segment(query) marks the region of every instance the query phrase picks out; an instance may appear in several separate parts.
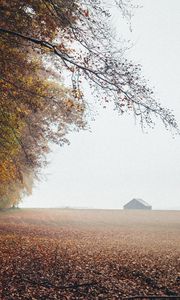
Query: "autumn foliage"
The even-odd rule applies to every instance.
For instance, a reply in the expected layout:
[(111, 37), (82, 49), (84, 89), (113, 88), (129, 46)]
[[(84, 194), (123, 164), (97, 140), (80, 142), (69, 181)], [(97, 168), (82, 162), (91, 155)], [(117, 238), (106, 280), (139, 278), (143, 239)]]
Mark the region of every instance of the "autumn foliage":
[[(40, 52), (27, 41), (22, 42), (19, 38), (5, 35), (0, 35), (0, 53), (1, 73), (0, 80), (1, 88), (0, 111), (0, 207), (6, 207), (17, 204), (25, 192), (30, 194), (34, 179), (38, 177), (38, 172), (45, 162), (45, 155), (49, 150), (49, 143), (54, 142), (62, 144), (66, 142), (65, 134), (73, 128), (84, 128), (83, 116), (84, 110), (84, 104), (73, 94), (72, 90), (65, 88), (57, 77), (49, 67), (46, 57), (46, 51), (42, 51), (44, 55), (43, 58)], [(0, 1), (0, 27), (19, 32), (25, 35), (31, 33), (36, 38), (51, 40), (56, 36), (57, 29), (61, 30), (65, 33), (67, 24), (63, 20), (57, 24), (49, 14), (45, 3), (38, 1), (14, 1)], [(64, 12), (66, 11), (69, 18), (73, 11), (69, 6), (73, 8), (72, 1), (63, 5)]]
[[(147, 85), (141, 74), (141, 67), (127, 60), (124, 54), (126, 47), (122, 43), (118, 43), (111, 28), (110, 13), (102, 0), (90, 0), (86, 1), (76, 0), (24, 0), (14, 0), (10, 1), (0, 0), (0, 87), (1, 91), (0, 106), (0, 207), (9, 207), (19, 202), (24, 193), (30, 193), (34, 182), (38, 175), (41, 168), (46, 162), (46, 154), (49, 150), (50, 143), (54, 142), (61, 145), (67, 142), (67, 133), (72, 130), (85, 128), (85, 116), (88, 112), (88, 96), (86, 90), (91, 89), (93, 95), (105, 106), (109, 101), (113, 101), (115, 107), (120, 114), (129, 111), (139, 118), (141, 126), (147, 125), (153, 128), (154, 124), (153, 116), (159, 117), (167, 128), (173, 128), (177, 130), (177, 124), (173, 114), (154, 99), (153, 91)], [(114, 4), (124, 17), (130, 18), (133, 7), (130, 1), (114, 0)]]

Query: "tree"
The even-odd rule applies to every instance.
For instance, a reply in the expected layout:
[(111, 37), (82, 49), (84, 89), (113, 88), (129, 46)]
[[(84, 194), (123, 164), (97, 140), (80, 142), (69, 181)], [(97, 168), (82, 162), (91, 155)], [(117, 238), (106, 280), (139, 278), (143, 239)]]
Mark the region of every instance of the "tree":
[[(14, 192), (18, 201), (26, 189), (25, 178), (36, 177), (39, 170), (45, 162), (44, 156), (49, 150), (49, 142), (63, 143), (67, 142), (66, 135), (69, 130), (85, 127), (84, 114), (87, 108), (84, 86), (86, 82), (101, 102), (105, 103), (113, 100), (118, 111), (122, 113), (131, 109), (139, 119), (142, 126), (154, 126), (153, 115), (158, 116), (162, 120), (166, 127), (178, 129), (174, 116), (169, 110), (164, 108), (155, 100), (153, 92), (147, 85), (141, 74), (141, 67), (130, 62), (125, 57), (124, 52), (125, 48), (117, 43), (110, 24), (110, 13), (105, 7), (104, 0), (24, 0), (13, 0), (9, 2), (0, 0), (0, 9), (1, 19), (0, 23), (1, 91), (0, 127), (1, 125), (0, 147), (1, 151), (0, 160), (1, 173), (0, 177), (1, 197), (6, 204)], [(114, 3), (125, 17), (131, 17), (132, 6), (129, 1), (115, 0)], [(63, 83), (63, 75), (66, 78)]]
[[(1, 77), (0, 121), (1, 134), (0, 139), (0, 206), (9, 206), (19, 201), (25, 192), (29, 193), (33, 183), (32, 179), (37, 177), (40, 169), (46, 162), (45, 155), (49, 150), (48, 143), (53, 142), (62, 144), (67, 142), (66, 133), (73, 128), (83, 128), (85, 124), (83, 119), (84, 105), (82, 101), (75, 98), (71, 90), (58, 83), (56, 77), (49, 71), (40, 54), (30, 45), (19, 42), (20, 40), (0, 35)], [(40, 29), (36, 25), (36, 21), (29, 15), (28, 6), (29, 2), (13, 1), (10, 4), (5, 1), (1, 1), (2, 25), (16, 28), (16, 30), (23, 30), (24, 34), (30, 27), (37, 36)], [(33, 1), (33, 5), (37, 4), (38, 22), (42, 23), (44, 18), (49, 29), (47, 37), (52, 38), (56, 29), (53, 25), (49, 28), (49, 22), (38, 1)]]
[[(35, 19), (36, 25), (40, 28), (35, 32), (31, 28), (33, 34), (29, 35), (24, 27), (19, 29), (15, 30), (14, 25), (6, 27), (0, 29), (1, 34), (8, 38), (13, 37), (21, 43), (29, 41), (36, 51), (44, 49), (48, 49), (50, 52), (49, 56), (56, 69), (70, 71), (72, 78), (72, 84), (74, 91), (79, 91), (84, 77), (94, 89), (98, 88), (98, 93), (102, 99), (102, 93), (113, 98), (119, 110), (123, 111), (127, 108), (133, 109), (134, 113), (141, 118), (141, 122), (145, 122), (150, 126), (152, 123), (151, 115), (155, 114), (161, 118), (165, 125), (177, 127), (174, 117), (168, 109), (164, 109), (160, 104), (156, 102), (153, 96), (153, 92), (149, 89), (141, 75), (141, 67), (138, 65), (134, 65), (126, 60), (123, 55), (123, 48), (117, 49), (119, 45), (113, 44), (114, 37), (108, 22), (110, 15), (103, 5), (103, 1), (99, 0), (81, 1), (82, 0), (73, 1), (43, 0), (37, 5), (36, 1), (25, 1), (24, 5), (26, 13)], [(114, 1), (124, 14), (129, 15), (127, 9), (126, 0)], [(41, 24), (44, 14), (46, 14), (45, 26), (43, 26), (44, 30), (41, 29)], [(51, 24), (48, 36), (45, 29), (49, 21)], [(51, 33), (56, 28), (56, 40)], [(60, 60), (55, 59), (51, 54), (55, 54)], [(37, 17), (41, 11), (40, 19)], [(99, 89), (102, 89), (100, 94)]]

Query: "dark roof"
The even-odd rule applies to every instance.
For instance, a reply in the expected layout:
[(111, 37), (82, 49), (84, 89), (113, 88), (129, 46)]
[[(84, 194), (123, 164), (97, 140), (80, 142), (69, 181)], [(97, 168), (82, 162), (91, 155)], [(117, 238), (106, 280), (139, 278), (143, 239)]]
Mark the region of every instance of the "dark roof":
[(139, 198), (135, 198), (131, 200), (135, 200), (141, 203), (146, 206), (150, 206), (147, 202)]
[(147, 207), (151, 207), (151, 205), (150, 205), (145, 201), (139, 198), (133, 198), (132, 200), (125, 204), (126, 205), (131, 204), (129, 203), (136, 201), (134, 202), (138, 202), (142, 204)]

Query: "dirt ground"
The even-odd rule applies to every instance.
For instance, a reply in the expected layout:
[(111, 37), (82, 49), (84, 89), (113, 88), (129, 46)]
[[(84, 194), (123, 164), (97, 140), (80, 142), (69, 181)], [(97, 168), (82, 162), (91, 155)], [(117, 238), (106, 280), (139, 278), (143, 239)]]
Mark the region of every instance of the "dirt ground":
[(99, 299), (123, 299), (127, 297), (152, 295), (161, 296), (172, 296), (180, 300), (180, 211), (134, 211), (112, 210), (84, 210), (62, 209), (17, 209), (0, 212), (0, 299), (4, 300), (25, 299), (45, 299), (86, 299), (90, 300)]

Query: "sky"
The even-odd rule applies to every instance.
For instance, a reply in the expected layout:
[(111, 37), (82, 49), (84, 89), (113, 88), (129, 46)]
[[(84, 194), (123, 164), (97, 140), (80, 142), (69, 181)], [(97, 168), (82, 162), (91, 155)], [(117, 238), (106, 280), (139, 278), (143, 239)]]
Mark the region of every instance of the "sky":
[[(43, 172), (42, 181), (37, 183), (31, 196), (24, 198), (21, 207), (71, 207), (117, 209), (121, 209), (123, 205), (133, 198), (141, 198), (151, 204), (154, 209), (180, 209), (180, 136), (173, 137), (171, 133), (166, 130), (158, 120), (155, 129), (143, 132), (132, 116), (128, 115), (119, 116), (111, 105), (106, 109), (100, 109), (95, 121), (90, 121), (91, 131), (84, 131), (69, 134), (70, 146), (54, 147), (52, 152), (49, 156), (49, 165)], [(132, 21), (132, 33), (128, 32), (127, 26), (123, 27), (115, 10), (112, 9), (112, 20), (117, 32), (133, 42), (133, 46), (126, 55), (142, 65), (143, 73), (153, 87), (158, 100), (165, 106), (173, 110), (180, 125), (180, 17), (180, 0), (147, 0), (138, 2), (144, 6), (137, 10)]]

